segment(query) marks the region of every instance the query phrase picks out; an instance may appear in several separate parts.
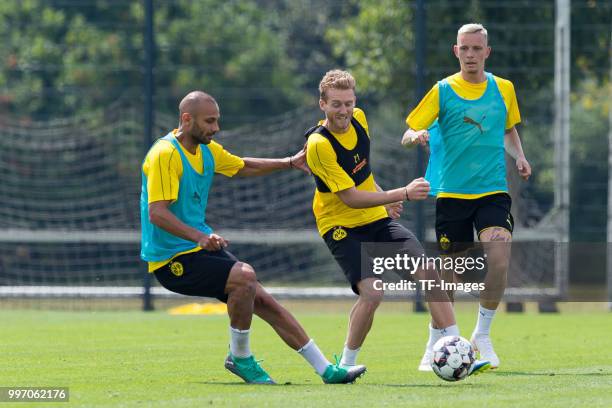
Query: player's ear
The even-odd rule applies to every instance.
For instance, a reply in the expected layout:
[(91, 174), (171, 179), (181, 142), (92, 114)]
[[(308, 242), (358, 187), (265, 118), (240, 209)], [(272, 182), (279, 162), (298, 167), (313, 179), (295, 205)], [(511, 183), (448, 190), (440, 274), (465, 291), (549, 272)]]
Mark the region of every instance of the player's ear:
[(458, 49), (458, 45), (454, 44), (456, 45), (453, 45), (453, 52), (456, 57), (459, 58)]
[(187, 125), (190, 120), (191, 116), (188, 112), (183, 112), (180, 117), (181, 120), (181, 124)]
[(321, 110), (324, 110), (326, 103), (324, 99), (322, 98), (320, 98), (319, 101), (319, 105)]
[(488, 58), (490, 54), (492, 49), (491, 48), (490, 46), (487, 46), (486, 49), (487, 50), (485, 56), (485, 58)]

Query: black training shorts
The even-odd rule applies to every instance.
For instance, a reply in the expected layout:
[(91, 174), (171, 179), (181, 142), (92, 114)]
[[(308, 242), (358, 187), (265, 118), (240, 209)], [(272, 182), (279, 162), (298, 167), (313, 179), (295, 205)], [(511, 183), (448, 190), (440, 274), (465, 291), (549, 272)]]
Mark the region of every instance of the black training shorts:
[(369, 254), (362, 252), (362, 243), (382, 243), (386, 242), (401, 243), (403, 248), (413, 256), (420, 256), (425, 253), (422, 245), (411, 232), (399, 223), (388, 218), (384, 218), (366, 225), (352, 228), (337, 226), (326, 232), (323, 238), (335, 259), (339, 264), (351, 286), (354, 293), (359, 294), (357, 284), (362, 280), (368, 278), (381, 279), (379, 275), (374, 274), (371, 267), (365, 266), (370, 264), (369, 259)]
[(475, 199), (441, 198), (436, 199), (436, 234), (438, 243), (441, 250), (446, 253), (460, 252), (470, 247), (474, 240), (474, 228), (479, 236), (485, 230), (492, 227), (502, 227), (513, 233), (514, 222), (511, 212), (511, 197), (506, 193), (499, 193)]
[(203, 250), (185, 254), (176, 257), (169, 263), (154, 271), (156, 277), (162, 286), (173, 292), (185, 295), (215, 298), (223, 302), (227, 302), (228, 297), (224, 290), (231, 270), (238, 259), (228, 251), (222, 249), (214, 252)]

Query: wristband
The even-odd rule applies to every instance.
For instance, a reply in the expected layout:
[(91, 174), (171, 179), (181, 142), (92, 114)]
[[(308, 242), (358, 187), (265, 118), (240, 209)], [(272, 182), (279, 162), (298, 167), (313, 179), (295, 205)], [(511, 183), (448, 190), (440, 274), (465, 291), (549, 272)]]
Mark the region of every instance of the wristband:
[(405, 190), (406, 201), (410, 201), (408, 194), (407, 187), (404, 188)]

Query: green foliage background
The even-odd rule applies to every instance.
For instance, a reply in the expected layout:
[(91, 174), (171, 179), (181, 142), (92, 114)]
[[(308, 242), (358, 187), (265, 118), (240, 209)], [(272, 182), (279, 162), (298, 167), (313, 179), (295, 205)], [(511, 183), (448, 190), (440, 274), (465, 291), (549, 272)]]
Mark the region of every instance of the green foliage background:
[[(316, 106), (316, 90), (321, 74), (334, 67), (349, 68), (358, 80), (358, 97), (377, 133), (400, 136), (405, 116), (418, 100), (415, 90), (415, 1), (391, 0), (359, 0), (336, 1), (314, 0), (189, 0), (155, 1), (156, 64), (155, 68), (156, 110), (174, 115), (178, 99), (191, 89), (205, 89), (218, 98), (225, 128), (254, 122), (305, 106)], [(144, 5), (142, 0), (2, 0), (0, 8), (0, 121), (40, 121), (84, 114), (109, 105), (119, 100), (139, 106), (142, 102)], [(500, 2), (435, 0), (426, 2), (426, 88), (458, 69), (450, 49), (459, 25), (473, 20), (486, 24), (493, 50), (487, 69), (514, 82), (524, 119), (520, 129), (527, 155), (534, 168), (533, 179), (526, 189), (535, 209), (544, 212), (552, 205), (554, 176), (551, 134), (554, 62), (554, 1), (505, 0)], [(612, 5), (611, 0), (572, 1), (572, 118), (572, 135), (572, 239), (580, 241), (605, 241), (607, 158), (607, 137), (610, 102), (610, 48)]]

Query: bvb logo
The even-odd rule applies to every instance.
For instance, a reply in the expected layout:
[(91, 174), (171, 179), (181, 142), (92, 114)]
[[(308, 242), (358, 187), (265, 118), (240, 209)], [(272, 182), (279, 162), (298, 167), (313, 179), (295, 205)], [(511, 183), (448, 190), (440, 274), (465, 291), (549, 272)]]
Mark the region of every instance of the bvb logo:
[(448, 250), (450, 247), (451, 242), (450, 241), (445, 234), (440, 239), (440, 247), (444, 250)]
[(335, 229), (332, 236), (335, 241), (339, 241), (343, 239), (347, 236), (347, 232), (341, 227), (339, 227)]
[(184, 272), (184, 270), (183, 265), (179, 262), (172, 262), (170, 265), (170, 271), (176, 276), (182, 276)]

